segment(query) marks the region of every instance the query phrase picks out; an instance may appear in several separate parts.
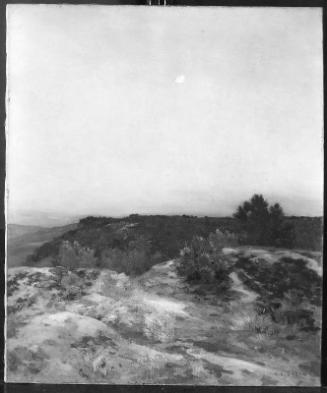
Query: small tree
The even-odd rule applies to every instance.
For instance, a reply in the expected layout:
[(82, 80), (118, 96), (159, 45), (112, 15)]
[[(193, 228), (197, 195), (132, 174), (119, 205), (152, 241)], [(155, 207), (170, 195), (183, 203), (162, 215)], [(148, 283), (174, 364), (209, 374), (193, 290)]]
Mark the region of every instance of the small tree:
[(267, 202), (262, 195), (254, 194), (250, 200), (251, 201), (246, 201), (238, 207), (234, 217), (238, 219), (245, 234), (246, 241), (252, 244), (293, 247), (294, 239), (294, 230), (292, 225), (285, 222), (285, 217), (282, 207), (277, 203), (271, 206)]
[(294, 245), (295, 237), (295, 231), (293, 225), (290, 223), (285, 222), (285, 218), (283, 210), (281, 206), (277, 203), (269, 208), (270, 220), (270, 239), (272, 239), (276, 246), (287, 247), (291, 247)]
[(250, 201), (246, 201), (241, 205), (238, 208), (234, 216), (236, 218), (240, 221), (242, 229), (246, 232), (246, 237), (248, 242), (255, 244), (266, 244), (267, 242), (269, 221), (269, 215), (268, 204), (262, 195), (255, 194)]

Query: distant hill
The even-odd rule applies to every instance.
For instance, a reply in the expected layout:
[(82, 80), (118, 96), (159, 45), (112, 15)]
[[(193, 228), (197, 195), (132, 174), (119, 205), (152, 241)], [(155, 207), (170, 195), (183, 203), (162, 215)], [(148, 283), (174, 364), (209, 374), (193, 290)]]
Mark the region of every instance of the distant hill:
[(29, 226), (14, 224), (7, 224), (7, 266), (10, 267), (25, 265), (27, 256), (31, 254), (39, 247), (46, 242), (48, 242), (61, 235), (77, 227), (77, 224), (72, 224), (59, 227), (47, 228), (36, 226)]
[(45, 212), (33, 210), (13, 210), (8, 210), (7, 223), (14, 224), (18, 224), (24, 226), (37, 226), (43, 228), (61, 227), (78, 221), (82, 217), (73, 216), (62, 214), (57, 213)]
[(39, 226), (26, 225), (12, 224), (8, 224), (7, 227), (7, 235), (9, 239), (13, 239), (27, 234), (34, 233), (43, 229), (45, 229), (43, 227)]
[[(92, 250), (96, 261), (101, 262), (104, 251), (112, 252), (113, 249), (123, 252), (131, 249), (131, 245), (137, 248), (136, 243), (141, 239), (146, 239), (149, 245), (151, 255), (159, 255), (158, 261), (167, 260), (178, 256), (181, 249), (196, 235), (206, 237), (217, 229), (238, 234), (240, 230), (238, 221), (231, 217), (200, 217), (183, 215), (179, 216), (171, 216), (157, 215), (147, 216), (134, 214), (123, 218), (99, 217), (88, 217), (81, 219), (77, 225), (62, 232), (36, 249), (29, 258), (28, 264), (35, 265), (47, 259), (47, 264), (55, 264), (58, 256), (60, 248), (64, 241), (68, 244), (72, 244)], [(294, 247), (299, 249), (316, 250), (321, 250), (322, 222), (321, 218), (291, 217), (286, 219), (291, 221), (294, 225), (297, 238)]]

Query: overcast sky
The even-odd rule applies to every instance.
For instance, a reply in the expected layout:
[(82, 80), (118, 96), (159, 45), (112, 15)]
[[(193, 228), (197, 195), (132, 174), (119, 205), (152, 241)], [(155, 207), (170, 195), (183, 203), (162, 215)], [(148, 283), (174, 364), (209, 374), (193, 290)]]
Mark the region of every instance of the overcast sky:
[(323, 132), (322, 29), (320, 9), (283, 8), (165, 7), (34, 5), (11, 5), (7, 7), (8, 24), (7, 51), (8, 55), (7, 184), (9, 191), (9, 215), (24, 209), (70, 215), (96, 214), (119, 215), (134, 213), (173, 213), (207, 215), (230, 215), (239, 203), (255, 193), (263, 193), (270, 202), (279, 201), (288, 215), (322, 215), (323, 165), (322, 136)]

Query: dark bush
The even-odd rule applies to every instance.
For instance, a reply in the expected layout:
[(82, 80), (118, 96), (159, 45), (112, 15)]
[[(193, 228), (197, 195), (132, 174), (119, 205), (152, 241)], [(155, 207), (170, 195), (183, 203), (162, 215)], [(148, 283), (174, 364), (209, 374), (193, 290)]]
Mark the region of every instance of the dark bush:
[(230, 270), (230, 266), (222, 252), (223, 247), (230, 246), (236, 243), (236, 239), (234, 235), (217, 230), (216, 233), (210, 234), (208, 239), (199, 236), (195, 236), (190, 243), (182, 249), (178, 267), (179, 274), (186, 278), (187, 281), (194, 282), (200, 282), (204, 284), (214, 284), (224, 289), (229, 287), (230, 280), (229, 276)]
[(285, 222), (284, 212), (280, 205), (277, 203), (271, 206), (269, 206), (268, 202), (260, 195), (255, 194), (250, 201), (245, 202), (239, 206), (234, 216), (240, 223), (243, 234), (243, 242), (247, 244), (282, 247), (286, 247), (290, 248), (294, 246), (295, 238), (294, 226), (289, 222)]
[(321, 305), (321, 290), (322, 284), (321, 277), (313, 270), (307, 267), (306, 261), (302, 259), (296, 259), (285, 257), (276, 262), (272, 263), (262, 259), (258, 262), (250, 258), (240, 257), (234, 266), (239, 270), (239, 274), (245, 284), (251, 289), (257, 292), (262, 299), (269, 299), (270, 302), (276, 299), (283, 299), (286, 293), (290, 291), (296, 291), (298, 297), (300, 296), (315, 305)]
[(239, 276), (247, 287), (259, 294), (257, 302), (257, 314), (269, 314), (274, 322), (285, 324), (299, 324), (302, 330), (315, 330), (313, 315), (311, 310), (312, 306), (321, 306), (322, 286), (322, 281), (320, 276), (313, 270), (308, 267), (306, 261), (302, 259), (296, 259), (285, 257), (276, 262), (272, 263), (265, 260), (256, 261), (251, 258), (242, 257), (236, 262), (235, 267), (238, 271)]
[(163, 261), (162, 255), (158, 252), (151, 254), (151, 242), (144, 237), (141, 237), (130, 241), (126, 249), (122, 250), (118, 248), (106, 248), (101, 254), (101, 258), (99, 264), (100, 267), (102, 267), (125, 273), (128, 275), (139, 275), (150, 269), (153, 265)]
[(94, 250), (92, 250), (87, 247), (82, 247), (76, 240), (72, 243), (68, 241), (64, 241), (60, 244), (59, 251), (57, 257), (54, 262), (56, 266), (62, 266), (66, 267), (70, 269), (74, 269), (80, 267), (91, 268), (96, 266), (96, 259), (94, 255)]
[(287, 217), (285, 220), (286, 223), (292, 225), (294, 229), (294, 238), (295, 236), (294, 245), (295, 248), (303, 249), (320, 251), (322, 250), (323, 230), (323, 221), (321, 217)]

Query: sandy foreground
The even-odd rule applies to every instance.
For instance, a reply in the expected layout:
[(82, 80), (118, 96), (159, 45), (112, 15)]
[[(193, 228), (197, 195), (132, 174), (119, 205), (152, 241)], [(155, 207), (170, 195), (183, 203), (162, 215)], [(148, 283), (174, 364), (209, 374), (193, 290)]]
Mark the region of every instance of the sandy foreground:
[[(140, 277), (134, 278), (108, 270), (80, 269), (76, 272), (79, 281), (73, 285), (69, 280), (66, 289), (58, 285), (57, 269), (51, 268), (38, 268), (20, 267), (8, 269), (7, 334), (6, 377), (9, 382), (69, 383), (153, 384), (266, 385), (319, 385), (320, 343), (320, 333), (304, 332), (294, 338), (289, 334), (264, 335), (253, 332), (249, 327), (254, 314), (254, 305), (258, 294), (246, 288), (235, 271), (230, 275), (233, 285), (228, 297), (200, 296), (176, 274), (176, 261), (172, 260), (155, 266)], [(276, 251), (253, 250), (250, 252), (275, 261), (282, 255)], [(321, 274), (321, 266), (313, 259), (307, 258), (308, 266)], [(67, 297), (68, 285), (71, 292), (76, 287), (76, 296)]]

